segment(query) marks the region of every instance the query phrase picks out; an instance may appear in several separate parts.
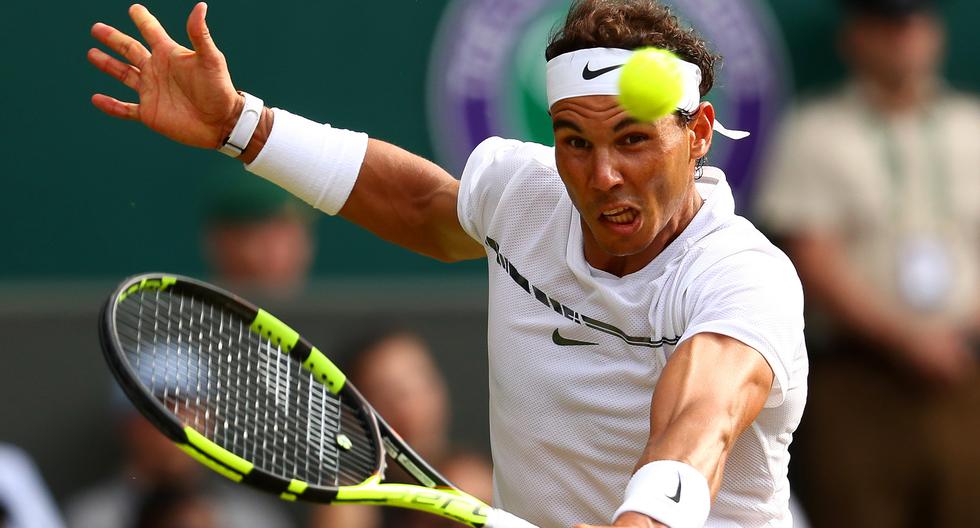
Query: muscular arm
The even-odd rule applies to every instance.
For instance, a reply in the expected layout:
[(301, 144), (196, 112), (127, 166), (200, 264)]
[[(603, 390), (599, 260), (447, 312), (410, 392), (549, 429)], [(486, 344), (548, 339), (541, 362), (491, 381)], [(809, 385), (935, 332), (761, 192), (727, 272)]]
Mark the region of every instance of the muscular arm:
[(772, 369), (759, 352), (733, 338), (717, 334), (698, 334), (681, 345), (669, 361), (653, 396), (651, 408), (651, 435), (637, 468), (655, 460), (677, 460), (690, 464), (707, 477), (713, 497), (720, 486), (725, 461), (736, 439), (755, 419), (764, 406), (773, 384), (774, 376)]
[[(224, 56), (215, 45), (205, 21), (207, 5), (198, 3), (187, 21), (187, 31), (194, 49), (178, 45), (144, 6), (135, 5), (130, 8), (130, 15), (149, 48), (123, 32), (101, 23), (92, 27), (92, 36), (124, 58), (125, 62), (94, 48), (89, 51), (88, 58), (96, 67), (138, 93), (139, 103), (124, 102), (102, 94), (93, 95), (93, 104), (106, 113), (123, 119), (138, 120), (151, 129), (175, 141), (201, 148), (219, 148), (229, 135), (241, 114), (245, 99), (235, 90)], [(378, 141), (371, 141), (356, 183), (340, 215), (385, 239), (416, 252), (445, 261), (470, 259), (485, 256), (482, 247), (468, 236), (459, 224), (455, 209), (459, 185), (453, 177), (434, 164), (394, 146)], [(257, 130), (240, 158), (245, 163), (253, 162), (264, 147), (275, 124), (273, 112), (264, 108)]]
[[(356, 183), (347, 202), (340, 212), (340, 216), (368, 230), (381, 238), (410, 250), (442, 261), (451, 262), (485, 257), (484, 249), (461, 228), (457, 215), (458, 181), (437, 165), (391, 144), (371, 139), (369, 143), (367, 153)], [(246, 164), (254, 161), (264, 147), (274, 125), (274, 113), (266, 107), (251, 141), (239, 159)], [(238, 116), (244, 98), (239, 103)]]
[[(737, 438), (752, 422), (763, 408), (772, 387), (775, 374), (761, 354), (737, 340), (723, 335), (706, 333), (697, 335), (681, 344), (669, 361), (657, 385), (651, 404), (649, 440), (637, 465), (637, 469), (650, 462), (658, 460), (675, 460), (691, 465), (706, 477), (713, 497), (719, 489), (726, 460)], [(614, 526), (644, 528), (665, 526), (641, 514), (628, 512), (618, 518)], [(590, 528), (583, 525), (577, 528)]]
[(380, 141), (370, 140), (367, 155), (350, 198), (340, 212), (341, 216), (384, 239), (421, 254), (449, 262), (486, 257), (484, 249), (469, 236), (460, 225), (457, 213), (459, 182), (437, 165), (394, 146)]

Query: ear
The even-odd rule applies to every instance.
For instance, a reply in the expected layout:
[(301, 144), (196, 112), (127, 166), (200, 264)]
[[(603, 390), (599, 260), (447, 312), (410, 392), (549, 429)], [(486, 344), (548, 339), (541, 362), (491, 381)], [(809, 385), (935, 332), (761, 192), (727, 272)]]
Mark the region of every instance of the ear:
[(715, 112), (711, 103), (703, 102), (689, 125), (690, 149), (691, 162), (706, 157), (711, 147), (713, 136), (713, 130), (715, 119)]

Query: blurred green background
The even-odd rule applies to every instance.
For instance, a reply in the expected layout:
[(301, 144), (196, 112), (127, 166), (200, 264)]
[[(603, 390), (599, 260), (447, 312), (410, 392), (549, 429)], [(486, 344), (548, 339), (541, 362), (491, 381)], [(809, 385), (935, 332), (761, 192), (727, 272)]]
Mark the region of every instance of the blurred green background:
[[(136, 124), (102, 116), (88, 101), (92, 93), (101, 92), (132, 100), (129, 90), (91, 67), (85, 60), (91, 24), (100, 20), (133, 33), (124, 0), (94, 0), (87, 2), (10, 2), (0, 18), (2, 117), (3, 244), (0, 248), (0, 349), (5, 359), (0, 381), (0, 438), (30, 450), (59, 500), (109, 473), (119, 461), (119, 447), (108, 402), (111, 382), (99, 354), (95, 325), (98, 308), (113, 283), (132, 273), (157, 270), (207, 277), (200, 233), (208, 191), (247, 178), (240, 164), (214, 152), (198, 151), (168, 142)], [(236, 86), (263, 97), (269, 103), (336, 126), (362, 130), (427, 157), (433, 157), (426, 106), (427, 75), (433, 37), (448, 0), (386, 0), (382, 2), (211, 1), (208, 23), (219, 46), (226, 52)], [(446, 266), (379, 241), (343, 221), (317, 215), (316, 280), (296, 299), (275, 301), (266, 307), (289, 321), (325, 351), (334, 348), (351, 331), (370, 322), (394, 320), (427, 338), (450, 382), (454, 411), (453, 438), (486, 450), (487, 429), (485, 261)], [(834, 46), (836, 0), (760, 0), (760, 7), (770, 7), (787, 47), (795, 93), (804, 95), (832, 85), (843, 74)], [(949, 78), (959, 87), (980, 92), (979, 33), (980, 1), (949, 0), (942, 7), (950, 24)], [(178, 41), (186, 42), (184, 24), (193, 1), (154, 1), (148, 4)], [(85, 445), (69, 446), (66, 438), (86, 438)]]
[[(2, 180), (6, 198), (0, 212), (4, 233), (0, 279), (112, 279), (150, 268), (200, 275), (205, 272), (199, 236), (205, 176), (232, 183), (240, 165), (212, 152), (196, 151), (161, 139), (137, 124), (122, 122), (103, 116), (88, 103), (91, 93), (102, 92), (126, 99), (128, 90), (91, 67), (85, 60), (86, 50), (94, 44), (87, 31), (96, 20), (133, 32), (124, 0), (54, 3), (16, 2), (6, 5), (0, 25), (0, 39), (4, 52), (0, 100), (5, 102)], [(447, 0), (392, 0), (381, 2), (272, 2), (215, 0), (210, 4), (209, 23), (218, 45), (226, 52), (236, 86), (262, 96), (267, 102), (333, 125), (361, 130), (432, 158), (426, 114), (426, 76), (432, 38)], [(345, 222), (323, 217), (317, 220), (318, 248), (315, 273), (321, 277), (397, 275), (480, 274), (485, 264), (478, 262), (446, 267), (378, 241)], [(837, 13), (835, 0), (768, 0), (787, 41), (797, 93), (805, 93), (834, 82), (841, 72), (833, 46), (833, 28)], [(960, 87), (980, 90), (980, 70), (975, 53), (980, 43), (975, 27), (980, 18), (980, 3), (972, 0), (951, 0), (943, 5), (951, 26), (950, 78)], [(156, 1), (148, 4), (178, 41), (187, 42), (183, 24), (193, 1)]]

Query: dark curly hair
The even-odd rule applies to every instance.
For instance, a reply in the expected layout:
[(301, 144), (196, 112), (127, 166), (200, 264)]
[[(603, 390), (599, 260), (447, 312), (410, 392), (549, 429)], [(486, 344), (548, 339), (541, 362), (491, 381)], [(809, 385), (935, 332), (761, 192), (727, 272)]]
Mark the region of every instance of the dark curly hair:
[(554, 33), (546, 50), (546, 59), (550, 60), (560, 55), (578, 50), (597, 47), (632, 49), (651, 46), (671, 51), (684, 60), (697, 65), (702, 69), (701, 96), (705, 95), (713, 88), (716, 64), (721, 58), (710, 51), (706, 43), (694, 30), (682, 27), (677, 18), (669, 9), (655, 0), (575, 0), (563, 26)]

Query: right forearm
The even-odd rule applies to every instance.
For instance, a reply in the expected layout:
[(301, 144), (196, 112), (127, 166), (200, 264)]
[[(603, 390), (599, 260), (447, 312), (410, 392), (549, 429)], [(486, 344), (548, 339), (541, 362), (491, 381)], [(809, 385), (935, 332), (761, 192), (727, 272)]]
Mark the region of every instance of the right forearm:
[(482, 246), (473, 241), (460, 226), (457, 214), (458, 181), (437, 165), (395, 146), (369, 138), (363, 134), (332, 128), (283, 111), (264, 109), (257, 128), (240, 159), (249, 164), (248, 169), (281, 186), (317, 208), (332, 215), (337, 214), (386, 240), (418, 253), (446, 262), (485, 257)]

